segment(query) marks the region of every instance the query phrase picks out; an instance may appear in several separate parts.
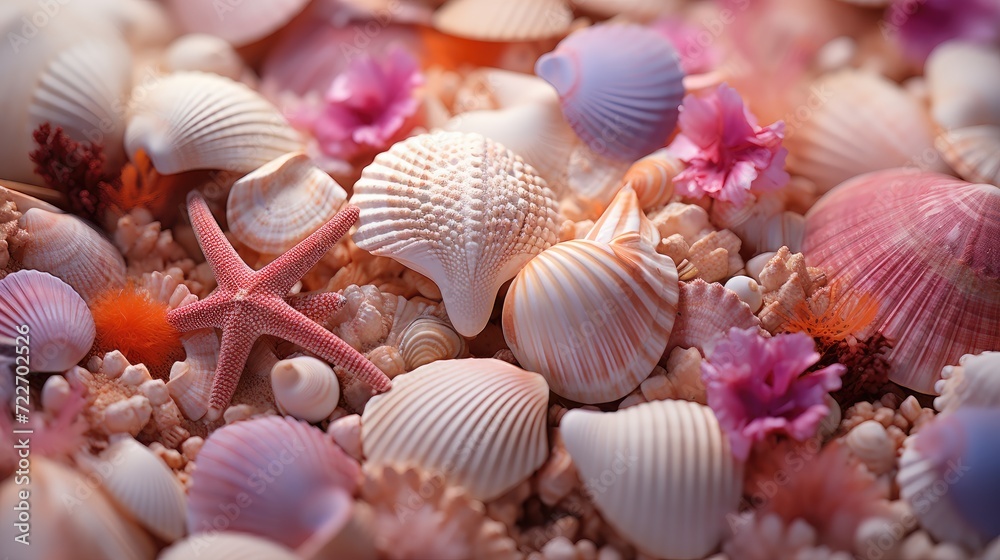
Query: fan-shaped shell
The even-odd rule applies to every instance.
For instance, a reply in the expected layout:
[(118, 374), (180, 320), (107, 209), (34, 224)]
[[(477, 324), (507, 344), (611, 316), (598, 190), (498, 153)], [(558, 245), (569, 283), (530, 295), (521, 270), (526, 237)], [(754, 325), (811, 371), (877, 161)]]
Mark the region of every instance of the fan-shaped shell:
[(963, 355), (1000, 347), (1000, 253), (996, 249), (996, 240), (1000, 238), (1000, 189), (994, 186), (968, 183), (943, 175), (899, 169), (864, 175), (847, 182), (822, 198), (808, 213), (803, 251), (809, 265), (824, 269), (831, 282), (836, 282), (846, 294), (869, 293), (880, 306), (871, 328), (882, 334), (894, 345), (889, 356), (891, 380), (915, 390), (930, 394), (943, 367), (956, 361)]
[(212, 329), (204, 329), (187, 334), (181, 339), (186, 354), (185, 361), (173, 363), (167, 387), (170, 395), (184, 415), (191, 420), (199, 420), (207, 413), (210, 395), (220, 351), (219, 338)]
[(181, 539), (185, 533), (185, 496), (183, 488), (170, 469), (153, 451), (130, 436), (117, 438), (98, 458), (84, 455), (78, 456), (78, 463), (84, 470), (101, 479), (102, 486), (119, 506), (147, 529), (159, 538), (169, 543)]
[(586, 492), (609, 524), (646, 554), (659, 558), (686, 559), (701, 558), (712, 552), (728, 530), (727, 515), (736, 513), (742, 490), (742, 465), (735, 459), (711, 409), (690, 401), (668, 400), (644, 403), (611, 413), (571, 409), (561, 420), (560, 429), (566, 448), (579, 472)]
[(1000, 407), (1000, 352), (984, 352), (977, 355), (966, 355), (961, 357), (957, 366), (945, 366), (942, 371), (941, 378), (935, 385), (935, 390), (941, 395), (934, 400), (934, 407), (942, 413), (957, 410), (963, 406), (984, 407)]
[(934, 49), (925, 63), (925, 75), (931, 102), (931, 112), (935, 122), (944, 129), (951, 130), (980, 125), (991, 125), (1000, 126), (1000, 99), (996, 94), (1000, 84), (1000, 50), (994, 45), (981, 45), (970, 42), (948, 41)]
[(626, 183), (615, 197), (611, 203), (584, 238), (589, 240), (608, 243), (621, 235), (634, 232), (639, 233), (643, 240), (651, 247), (656, 247), (660, 239), (660, 234), (656, 227), (643, 211), (638, 196), (631, 186)]
[(109, 241), (79, 218), (69, 214), (59, 214), (33, 208), (25, 212), (19, 220), (19, 225), (29, 233), (30, 237), (23, 252), (22, 265), (27, 268), (45, 271), (63, 280), (75, 289), (87, 301), (110, 288), (125, 286), (126, 268), (123, 257)]
[(822, 194), (844, 181), (863, 173), (914, 164), (932, 171), (944, 170), (934, 149), (932, 126), (924, 109), (919, 102), (899, 86), (876, 74), (854, 70), (845, 70), (821, 77), (812, 88), (821, 98), (801, 125), (786, 137), (785, 144), (789, 151), (787, 162), (789, 171), (812, 180)]
[(575, 240), (555, 245), (528, 263), (511, 284), (503, 309), (503, 332), (510, 349), (523, 367), (542, 374), (557, 394), (579, 402), (592, 403), (609, 402), (627, 395), (647, 377), (662, 355), (674, 323), (678, 298), (677, 273), (672, 259), (657, 253), (634, 232), (607, 243), (585, 240)]
[(669, 154), (664, 148), (636, 161), (627, 171), (622, 181), (624, 185), (630, 185), (635, 191), (638, 197), (640, 206), (643, 210), (650, 211), (661, 208), (668, 203), (674, 193), (673, 178), (685, 168), (683, 162)]
[(757, 327), (763, 337), (769, 334), (761, 328), (761, 324), (747, 303), (742, 302), (737, 294), (718, 283), (708, 283), (700, 279), (680, 283), (677, 320), (674, 325), (667, 348), (667, 352), (675, 347), (688, 348), (697, 348), (706, 356), (716, 341), (734, 327), (742, 329)]
[(15, 272), (0, 280), (0, 341), (5, 346), (29, 349), (25, 357), (16, 360), (16, 365), (26, 365), (32, 372), (62, 372), (77, 364), (90, 350), (96, 336), (95, 323), (86, 303), (67, 283), (47, 273), (28, 269)]
[(276, 362), (271, 371), (271, 384), (278, 407), (284, 413), (309, 422), (318, 422), (329, 417), (336, 407), (340, 397), (339, 381), (331, 367), (321, 360), (308, 356), (300, 356)]
[(205, 33), (220, 37), (237, 47), (244, 46), (262, 39), (277, 31), (290, 21), (308, 5), (308, 0), (239, 0), (239, 2), (205, 2), (201, 0), (168, 0), (167, 3), (175, 17), (185, 31)]
[(434, 362), (395, 378), (393, 389), (369, 400), (362, 417), (362, 446), (369, 465), (413, 466), (442, 475), (451, 484), (462, 487), (477, 499), (485, 501), (496, 497), (526, 480), (547, 458), (546, 415), (548, 400), (548, 387), (542, 377), (495, 359), (460, 359)]
[(675, 128), (684, 91), (683, 80), (684, 74), (680, 67), (677, 54), (667, 39), (655, 31), (638, 25), (603, 24), (583, 29), (572, 34), (558, 45), (556, 50), (540, 57), (535, 67), (536, 73), (554, 86), (560, 96), (565, 117), (576, 133), (594, 152), (613, 159), (633, 161), (663, 147)]
[(500, 144), (476, 134), (441, 132), (409, 138), (376, 157), (356, 184), (351, 202), (362, 209), (354, 239), (358, 246), (377, 255), (389, 256), (429, 278), (440, 288), (448, 314), (457, 331), (466, 336), (476, 335), (487, 325), (499, 287), (513, 276), (527, 261), (558, 240), (558, 215), (553, 194), (530, 166)]
[(200, 557), (216, 560), (302, 560), (292, 550), (272, 541), (249, 534), (232, 532), (219, 532), (211, 534), (194, 535), (174, 544), (166, 549), (158, 556), (156, 560), (187, 560)]
[[(212, 524), (223, 506), (232, 505), (240, 514), (229, 522), (227, 530), (254, 534), (294, 548), (320, 533), (330, 533), (332, 538), (351, 519), (351, 496), (359, 481), (360, 469), (357, 463), (345, 454), (320, 430), (292, 418), (269, 416), (233, 423), (217, 430), (209, 436), (197, 457), (198, 468), (192, 476), (188, 506), (188, 531), (194, 533), (218, 531)], [(252, 496), (248, 505), (246, 496)]]
[(997, 156), (1000, 151), (1000, 125), (983, 125), (961, 128), (943, 132), (936, 137), (935, 145), (947, 163), (963, 178), (971, 182), (989, 183), (995, 185), (1000, 185), (1000, 160)]
[(218, 75), (198, 72), (180, 72), (163, 78), (135, 95), (136, 104), (125, 131), (125, 147), (132, 160), (138, 150), (143, 150), (159, 173), (168, 174), (200, 169), (214, 169), (247, 173), (287, 153), (297, 151), (301, 145), (295, 132), (276, 108), (256, 92), (244, 85)]
[(467, 354), (468, 346), (464, 338), (459, 335), (448, 322), (436, 317), (426, 316), (414, 319), (400, 334), (398, 346), (407, 370), (412, 370), (435, 361), (457, 358)]
[(490, 0), (451, 0), (435, 12), (432, 19), (433, 26), (439, 31), (452, 35), (480, 41), (514, 42), (543, 40), (563, 35), (569, 30), (573, 17), (572, 12), (568, 4), (562, 0), (507, 0), (501, 3)]
[(347, 198), (346, 192), (332, 177), (314, 165), (307, 155), (299, 152), (283, 155), (238, 180), (231, 189), (227, 205), (227, 217), (231, 232), (241, 241), (258, 252), (269, 254), (280, 254), (290, 249), (333, 217)]

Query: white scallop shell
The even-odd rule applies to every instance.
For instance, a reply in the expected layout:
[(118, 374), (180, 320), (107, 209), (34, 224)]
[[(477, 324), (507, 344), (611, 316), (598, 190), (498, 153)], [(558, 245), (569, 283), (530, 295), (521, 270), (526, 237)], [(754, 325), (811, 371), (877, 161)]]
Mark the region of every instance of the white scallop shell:
[(546, 426), (548, 387), (542, 377), (496, 359), (460, 359), (434, 362), (397, 377), (391, 390), (369, 400), (362, 417), (362, 446), (369, 465), (413, 466), (443, 475), (450, 484), (462, 487), (477, 499), (485, 501), (497, 497), (525, 480), (545, 462), (548, 452)]
[(207, 412), (214, 377), (220, 352), (219, 338), (213, 329), (203, 329), (182, 335), (181, 341), (185, 349), (186, 356), (184, 361), (175, 362), (171, 368), (167, 389), (182, 413), (190, 420), (200, 420)]
[(947, 130), (951, 130), (980, 125), (1000, 125), (1000, 99), (996, 94), (1000, 85), (1000, 51), (993, 45), (981, 45), (970, 42), (948, 41), (934, 49), (925, 63), (925, 75), (931, 102), (931, 114), (938, 125)]
[(648, 243), (650, 247), (656, 247), (660, 240), (660, 234), (658, 230), (645, 214), (636, 193), (630, 184), (625, 184), (618, 193), (604, 212), (584, 238), (590, 240), (608, 243), (623, 234), (635, 232), (640, 234), (643, 240)]
[(193, 535), (167, 548), (158, 556), (156, 560), (190, 560), (194, 558), (210, 558), (214, 560), (302, 560), (292, 550), (272, 541), (256, 536), (244, 533), (222, 531), (217, 533)]
[(996, 158), (1000, 150), (1000, 125), (979, 125), (941, 132), (935, 139), (935, 145), (947, 163), (963, 178), (970, 182), (1000, 185), (1000, 158)]
[[(33, 372), (62, 372), (77, 364), (90, 350), (96, 335), (94, 320), (85, 302), (68, 284), (48, 273), (28, 269), (15, 272), (0, 280), (0, 345), (14, 347), (9, 350), (13, 355), (15, 347), (20, 358), (15, 359), (15, 365), (26, 365)], [(27, 353), (22, 355), (21, 348), (27, 349)], [(22, 332), (22, 327), (26, 327), (28, 331)]]
[(947, 366), (942, 369), (941, 379), (936, 382), (934, 389), (941, 395), (934, 399), (934, 407), (942, 413), (953, 411), (965, 406), (1000, 407), (1000, 352), (983, 352), (976, 355), (965, 355), (961, 357), (957, 366)]
[(667, 348), (668, 351), (676, 347), (687, 348), (697, 348), (706, 356), (718, 339), (724, 336), (733, 327), (744, 328), (757, 327), (762, 336), (769, 336), (761, 327), (761, 323), (747, 304), (739, 299), (737, 294), (718, 283), (708, 283), (700, 279), (680, 284), (677, 320), (674, 325)]
[(339, 381), (331, 367), (319, 359), (308, 356), (301, 356), (279, 361), (271, 368), (271, 384), (278, 407), (281, 412), (308, 422), (318, 422), (329, 417), (336, 407), (340, 397)]
[(609, 402), (627, 395), (647, 377), (662, 355), (674, 324), (678, 298), (677, 273), (672, 259), (656, 252), (636, 233), (629, 233), (607, 243), (585, 240), (574, 240), (555, 245), (528, 263), (511, 284), (503, 309), (503, 332), (510, 349), (523, 367), (543, 374), (556, 394), (579, 402), (592, 403)]
[(553, 194), (532, 168), (503, 146), (477, 134), (442, 132), (411, 137), (376, 157), (374, 163), (365, 168), (355, 187), (351, 202), (362, 208), (354, 241), (361, 248), (380, 256), (389, 256), (433, 280), (440, 289), (449, 317), (458, 331), (465, 336), (475, 336), (487, 325), (497, 292), (526, 262), (558, 240), (558, 215)]
[(184, 536), (186, 518), (184, 489), (163, 460), (147, 447), (128, 435), (112, 441), (111, 445), (98, 457), (77, 455), (78, 464), (86, 471), (100, 480), (103, 487), (119, 506), (147, 529), (159, 538), (169, 543), (180, 539)]
[(568, 32), (573, 18), (572, 12), (568, 4), (562, 0), (508, 0), (501, 2), (490, 0), (451, 0), (433, 14), (432, 24), (437, 30), (455, 36), (482, 41), (512, 42), (535, 41), (561, 36)]
[(182, 72), (167, 76), (134, 94), (135, 105), (125, 133), (125, 147), (132, 160), (139, 149), (146, 153), (158, 172), (168, 174), (200, 169), (214, 169), (247, 173), (287, 153), (296, 151), (302, 147), (296, 133), (276, 108), (256, 92), (242, 84), (214, 74), (198, 72)]
[(896, 447), (883, 425), (876, 420), (868, 420), (852, 428), (844, 438), (845, 442), (852, 453), (866, 465), (870, 471), (877, 475), (887, 473), (896, 466)]
[(604, 517), (620, 534), (646, 554), (658, 558), (689, 559), (705, 557), (716, 548), (728, 529), (727, 516), (737, 512), (742, 489), (742, 464), (734, 458), (712, 410), (706, 406), (687, 401), (668, 400), (644, 403), (611, 413), (571, 409), (561, 420), (560, 429), (566, 448), (578, 470), (586, 492)]
[(218, 36), (237, 47), (244, 46), (267, 37), (281, 28), (302, 11), (309, 4), (308, 0), (258, 0), (218, 1), (206, 2), (202, 0), (166, 0), (175, 18), (186, 31), (205, 33)]
[(227, 206), (227, 218), (230, 230), (237, 239), (256, 251), (267, 254), (280, 254), (290, 249), (332, 218), (347, 199), (347, 193), (332, 177), (314, 165), (305, 153), (295, 152), (283, 155), (239, 179), (230, 190)]

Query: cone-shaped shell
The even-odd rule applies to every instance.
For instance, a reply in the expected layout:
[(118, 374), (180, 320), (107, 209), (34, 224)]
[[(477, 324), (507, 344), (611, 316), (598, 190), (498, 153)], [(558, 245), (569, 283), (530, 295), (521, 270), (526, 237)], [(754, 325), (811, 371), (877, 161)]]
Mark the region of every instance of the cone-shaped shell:
[(476, 134), (441, 132), (416, 136), (394, 145), (389, 151), (378, 155), (356, 184), (351, 202), (362, 209), (353, 241), (361, 248), (378, 255), (389, 256), (431, 279), (439, 286), (448, 314), (458, 333), (473, 337), (486, 326), (499, 287), (516, 274), (526, 262), (558, 240), (557, 204), (551, 191), (533, 169), (500, 144)]
[(624, 537), (646, 554), (658, 558), (685, 559), (703, 558), (715, 549), (728, 529), (727, 515), (737, 513), (742, 487), (742, 465), (735, 459), (711, 409), (690, 401), (668, 400), (643, 403), (612, 413), (572, 409), (561, 420), (560, 429), (566, 448), (579, 472), (586, 492), (607, 521)]
[(542, 377), (495, 359), (460, 359), (434, 362), (395, 378), (393, 389), (369, 400), (362, 417), (362, 447), (368, 464), (407, 467), (412, 466), (444, 476), (448, 483), (464, 488), (477, 499), (487, 501), (500, 495), (527, 479), (547, 458), (546, 414), (548, 403), (548, 387)]
[(253, 43), (270, 35), (285, 25), (308, 5), (308, 0), (240, 0), (236, 2), (205, 2), (201, 0), (167, 0), (172, 13), (185, 31), (205, 33), (220, 37), (237, 47)]
[(227, 205), (227, 219), (231, 231), (236, 238), (258, 252), (269, 254), (281, 254), (297, 244), (333, 217), (347, 198), (346, 192), (334, 179), (313, 164), (305, 154), (296, 152), (283, 155), (238, 180), (231, 189)]
[(964, 355), (959, 361), (957, 366), (946, 366), (942, 371), (942, 379), (935, 384), (935, 390), (941, 395), (934, 400), (934, 407), (942, 413), (955, 411), (964, 406), (1000, 408), (1000, 352), (984, 352), (977, 355)]
[(242, 84), (214, 74), (197, 72), (181, 72), (164, 77), (142, 92), (142, 98), (138, 97), (125, 133), (126, 151), (134, 161), (137, 150), (143, 150), (160, 174), (174, 174), (190, 170), (213, 169), (247, 173), (287, 153), (297, 151), (301, 146), (295, 132), (276, 108), (256, 92)]
[(503, 309), (503, 332), (510, 349), (523, 367), (542, 374), (556, 393), (572, 400), (587, 403), (609, 402), (627, 395), (647, 377), (662, 355), (675, 320), (678, 297), (677, 271), (672, 260), (655, 252), (637, 233), (629, 233), (608, 243), (585, 240), (575, 240), (555, 245), (528, 263), (511, 284)]
[(743, 302), (737, 294), (718, 283), (708, 283), (700, 279), (696, 279), (689, 282), (681, 282), (679, 290), (678, 317), (673, 327), (667, 349), (668, 351), (676, 347), (687, 348), (698, 348), (704, 356), (708, 354), (716, 341), (734, 327), (742, 329), (756, 327), (764, 337), (768, 334), (761, 327), (761, 323), (747, 303)]
[(432, 24), (439, 31), (452, 35), (480, 41), (514, 42), (542, 40), (563, 35), (569, 30), (573, 16), (569, 5), (562, 0), (508, 0), (501, 2), (490, 0), (451, 0), (433, 14)]
[(808, 212), (803, 252), (809, 265), (819, 267), (848, 295), (869, 293), (880, 306), (872, 327), (892, 342), (890, 379), (909, 388), (931, 394), (943, 366), (955, 363), (962, 355), (1000, 348), (1000, 256), (996, 240), (1000, 238), (1000, 189), (992, 185), (972, 184), (943, 175), (899, 169), (869, 174), (850, 180), (825, 196)]
[(637, 25), (602, 24), (577, 31), (561, 42), (554, 51), (540, 57), (535, 67), (536, 74), (551, 83), (559, 93), (566, 119), (580, 137), (594, 152), (612, 159), (634, 161), (664, 146), (675, 128), (684, 91), (683, 76), (676, 51), (665, 37), (653, 30)]
[(33, 208), (24, 213), (18, 223), (30, 236), (21, 262), (24, 267), (47, 272), (61, 279), (71, 286), (87, 301), (110, 288), (125, 286), (126, 267), (122, 255), (108, 240), (78, 217), (68, 214), (59, 214)]
[[(188, 529), (190, 533), (217, 532), (213, 525), (221, 504), (232, 504), (239, 509), (239, 516), (231, 520), (227, 530), (254, 534), (294, 548), (320, 532), (329, 532), (333, 535), (350, 520), (352, 494), (360, 478), (360, 466), (319, 430), (293, 418), (269, 416), (228, 425), (212, 433), (197, 455), (198, 467), (192, 477), (188, 506)], [(253, 497), (248, 505), (245, 495)]]
[(271, 383), (277, 404), (281, 412), (309, 422), (318, 422), (328, 417), (336, 407), (340, 397), (339, 381), (331, 366), (320, 360), (307, 355), (278, 361), (271, 369)]
[(96, 336), (95, 323), (86, 303), (68, 284), (48, 273), (27, 269), (13, 273), (0, 280), (0, 344), (11, 347), (11, 356), (18, 347), (17, 354), (22, 354), (20, 347), (28, 348), (28, 355), (16, 361), (16, 365), (26, 365), (31, 372), (62, 372), (77, 364), (90, 350)]
[(169, 543), (184, 537), (186, 513), (184, 489), (166, 464), (146, 446), (129, 436), (117, 438), (98, 458), (90, 456), (78, 456), (78, 463), (85, 471), (100, 478), (103, 487), (115, 502), (134, 519), (159, 538)]
[(214, 560), (302, 560), (291, 549), (270, 540), (249, 534), (233, 532), (219, 532), (215, 533), (193, 535), (167, 548), (158, 556), (156, 560), (190, 560), (194, 558), (210, 558)]

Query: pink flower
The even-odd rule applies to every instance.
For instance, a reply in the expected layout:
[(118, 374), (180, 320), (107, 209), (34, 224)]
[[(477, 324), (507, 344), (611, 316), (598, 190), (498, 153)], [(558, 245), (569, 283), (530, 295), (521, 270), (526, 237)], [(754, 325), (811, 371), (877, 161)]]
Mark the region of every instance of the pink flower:
[(781, 334), (771, 338), (762, 337), (754, 328), (743, 330), (732, 328), (726, 338), (714, 347), (708, 360), (702, 362), (702, 376), (706, 386), (709, 406), (714, 410), (721, 426), (728, 434), (734, 455), (742, 459), (747, 457), (754, 442), (763, 440), (770, 433), (783, 433), (801, 442), (814, 435), (820, 422), (829, 411), (824, 398), (826, 394), (841, 387), (840, 377), (847, 369), (839, 363), (813, 372), (802, 374), (820, 358), (810, 337), (802, 333)]
[(689, 75), (709, 72), (721, 63), (721, 53), (715, 45), (714, 35), (702, 25), (688, 21), (681, 17), (672, 15), (653, 22), (650, 27), (665, 36), (674, 46), (680, 57), (680, 63), (685, 73)]
[(348, 160), (368, 152), (382, 150), (408, 131), (404, 128), (413, 118), (420, 104), (413, 91), (424, 83), (416, 60), (403, 49), (393, 49), (383, 59), (377, 60), (366, 54), (358, 55), (346, 70), (334, 79), (320, 104), (313, 103), (292, 111), (288, 116), (293, 125), (312, 134), (322, 154), (335, 159)]
[(788, 183), (789, 176), (783, 169), (787, 150), (780, 145), (784, 135), (784, 123), (779, 121), (766, 127), (758, 126), (755, 117), (746, 109), (740, 96), (733, 88), (723, 84), (705, 98), (687, 95), (680, 108), (679, 124), (681, 132), (667, 149), (689, 166), (675, 177), (674, 186), (684, 196), (699, 197), (706, 194), (710, 197), (739, 204), (748, 200), (750, 191), (762, 192), (776, 190)]
[(922, 63), (936, 46), (948, 40), (958, 40), (984, 44), (995, 42), (1000, 38), (1000, 3), (995, 0), (894, 0), (887, 10), (880, 26), (886, 34), (899, 40), (906, 55), (915, 61)]

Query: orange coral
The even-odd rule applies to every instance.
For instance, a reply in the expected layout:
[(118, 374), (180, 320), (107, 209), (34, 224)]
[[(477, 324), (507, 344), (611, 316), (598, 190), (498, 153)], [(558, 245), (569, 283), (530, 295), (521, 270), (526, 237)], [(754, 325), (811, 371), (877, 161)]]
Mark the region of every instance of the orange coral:
[(128, 163), (122, 168), (120, 180), (113, 185), (104, 183), (102, 193), (108, 204), (123, 213), (138, 207), (145, 207), (159, 220), (170, 223), (174, 220), (177, 206), (191, 189), (204, 180), (205, 172), (197, 171), (171, 175), (161, 175), (154, 167), (151, 161), (144, 151), (138, 150), (134, 157), (134, 162)]
[(824, 347), (832, 345), (844, 340), (850, 335), (860, 333), (874, 321), (879, 309), (878, 303), (873, 296), (867, 293), (856, 294), (843, 294), (839, 283), (834, 282), (829, 291), (829, 302), (824, 312), (817, 314), (807, 302), (801, 302), (790, 315), (783, 313), (779, 306), (778, 312), (785, 316), (787, 322), (783, 329), (788, 332), (803, 332), (814, 338)]
[(130, 282), (125, 288), (109, 290), (96, 298), (91, 305), (97, 333), (96, 346), (101, 353), (117, 349), (133, 364), (143, 363), (154, 375), (158, 373), (165, 377), (172, 363), (183, 355), (178, 332), (166, 320), (167, 306), (152, 299), (147, 290)]

